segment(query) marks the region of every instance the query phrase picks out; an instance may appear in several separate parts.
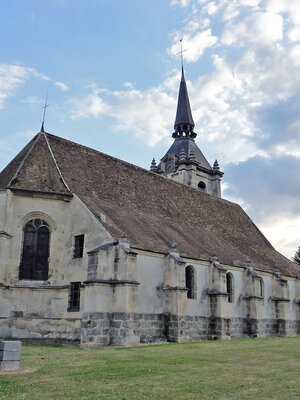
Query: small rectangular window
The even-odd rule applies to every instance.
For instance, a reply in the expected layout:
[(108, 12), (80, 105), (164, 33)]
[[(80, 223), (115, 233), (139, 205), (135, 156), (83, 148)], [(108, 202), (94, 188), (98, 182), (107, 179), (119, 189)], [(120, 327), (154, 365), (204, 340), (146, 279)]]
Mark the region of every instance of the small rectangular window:
[(81, 258), (83, 257), (84, 239), (84, 234), (79, 235), (75, 236), (75, 237), (74, 256), (72, 257), (77, 258)]
[(69, 302), (68, 311), (79, 311), (80, 307), (80, 290), (81, 282), (72, 282), (70, 283), (69, 298)]

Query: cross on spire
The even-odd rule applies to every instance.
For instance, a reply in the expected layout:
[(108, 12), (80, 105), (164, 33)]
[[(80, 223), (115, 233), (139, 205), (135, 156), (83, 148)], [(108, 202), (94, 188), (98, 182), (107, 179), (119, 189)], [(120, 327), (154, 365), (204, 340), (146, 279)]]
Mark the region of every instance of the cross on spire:
[(44, 110), (43, 113), (43, 117), (41, 129), (41, 132), (44, 132), (44, 128), (45, 118), (46, 110), (49, 105), (47, 102), (48, 96), (48, 95), (46, 96), (45, 105), (41, 108)]
[(183, 52), (187, 51), (187, 49), (182, 50), (184, 49), (182, 49), (182, 44), (183, 38), (181, 39), (180, 40), (181, 49), (180, 52), (176, 53), (177, 55), (180, 54), (181, 56), (181, 60), (182, 70), (183, 68)]

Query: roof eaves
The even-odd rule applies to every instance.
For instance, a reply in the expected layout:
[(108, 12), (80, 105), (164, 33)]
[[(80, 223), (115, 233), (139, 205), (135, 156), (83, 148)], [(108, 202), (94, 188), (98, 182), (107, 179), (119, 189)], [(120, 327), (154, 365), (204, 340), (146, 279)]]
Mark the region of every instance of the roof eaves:
[(65, 192), (51, 191), (47, 191), (30, 189), (22, 188), (9, 187), (5, 188), (11, 190), (12, 192), (16, 192), (33, 193), (42, 194), (53, 195), (57, 195), (65, 197), (73, 197), (73, 193), (71, 192)]

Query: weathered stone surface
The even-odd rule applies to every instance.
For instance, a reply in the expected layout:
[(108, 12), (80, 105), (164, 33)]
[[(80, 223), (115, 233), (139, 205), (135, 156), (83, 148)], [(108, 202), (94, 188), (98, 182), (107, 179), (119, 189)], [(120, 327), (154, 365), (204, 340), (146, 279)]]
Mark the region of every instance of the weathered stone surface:
[(21, 368), (21, 364), (20, 361), (0, 361), (0, 371), (15, 371), (20, 369)]
[(16, 370), (20, 368), (21, 351), (22, 347), (22, 343), (19, 341), (7, 341), (4, 340), (0, 341), (0, 370)]

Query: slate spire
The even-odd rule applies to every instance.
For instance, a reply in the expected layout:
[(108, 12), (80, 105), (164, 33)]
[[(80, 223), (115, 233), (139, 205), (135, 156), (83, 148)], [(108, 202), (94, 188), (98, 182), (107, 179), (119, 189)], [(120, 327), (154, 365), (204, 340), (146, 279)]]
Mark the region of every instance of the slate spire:
[(195, 138), (197, 134), (193, 132), (194, 126), (195, 125), (193, 120), (192, 115), (189, 99), (185, 78), (184, 74), (183, 65), (182, 68), (182, 72), (180, 85), (178, 99), (176, 117), (174, 127), (175, 131), (172, 136), (175, 138), (185, 136)]

